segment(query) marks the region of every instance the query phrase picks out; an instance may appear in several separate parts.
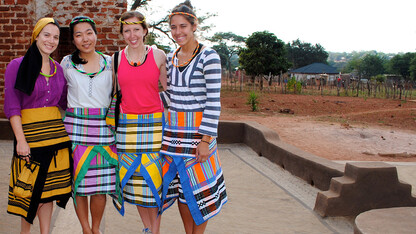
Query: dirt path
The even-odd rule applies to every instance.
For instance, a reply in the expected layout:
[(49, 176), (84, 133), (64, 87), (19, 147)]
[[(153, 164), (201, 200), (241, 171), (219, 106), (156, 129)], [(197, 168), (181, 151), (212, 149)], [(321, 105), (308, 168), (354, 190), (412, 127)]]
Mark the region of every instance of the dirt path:
[[(227, 93), (222, 100), (223, 107), (220, 119), (226, 120), (254, 121), (266, 126), (277, 132), (281, 140), (318, 156), (333, 160), (387, 161), (416, 161), (416, 103), (395, 101), (380, 99), (368, 100), (364, 101), (356, 98), (328, 97), (313, 97), (298, 95), (271, 95), (263, 96), (260, 105), (260, 112), (250, 112), (249, 107), (238, 100), (238, 92), (231, 95)], [(282, 114), (278, 112), (279, 108), (287, 108), (293, 110), (294, 114)]]
[[(278, 134), (281, 140), (313, 154), (332, 160), (351, 160), (374, 161), (416, 161), (416, 139), (414, 131), (397, 130), (372, 126), (353, 126), (348, 124), (333, 123), (314, 120), (309, 117), (272, 117), (229, 115), (221, 115), (221, 119), (227, 120), (250, 121), (254, 121), (271, 128)], [(413, 157), (398, 157), (402, 153), (413, 154)], [(377, 154), (392, 154), (397, 157), (382, 157)]]

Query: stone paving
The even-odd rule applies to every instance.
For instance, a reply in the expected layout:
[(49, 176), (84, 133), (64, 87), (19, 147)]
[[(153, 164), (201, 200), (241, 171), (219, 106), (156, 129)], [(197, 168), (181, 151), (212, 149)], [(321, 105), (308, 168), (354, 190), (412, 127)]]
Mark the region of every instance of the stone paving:
[[(207, 234), (228, 233), (353, 233), (353, 219), (344, 217), (334, 218), (322, 218), (313, 211), (316, 195), (319, 190), (313, 187), (274, 164), (265, 158), (257, 156), (257, 154), (244, 144), (219, 144), (219, 151), (223, 167), (229, 201), (224, 207), (220, 214), (209, 221), (206, 231)], [(7, 203), (7, 194), (10, 171), (10, 160), (13, 145), (11, 141), (0, 141), (0, 198), (0, 233), (19, 233), (20, 218), (6, 213)], [(141, 233), (142, 225), (136, 208), (132, 205), (126, 205), (126, 213), (124, 217), (120, 216), (113, 206), (109, 196), (101, 229), (102, 233)], [(54, 208), (51, 233), (65, 234), (82, 233), (71, 200), (66, 209)], [(161, 233), (185, 233), (182, 224), (176, 205), (166, 211), (162, 216)], [(402, 174), (399, 168), (399, 178), (416, 186), (416, 174), (415, 165), (411, 163), (401, 165), (404, 169)], [(39, 233), (38, 222), (36, 218), (31, 233)]]

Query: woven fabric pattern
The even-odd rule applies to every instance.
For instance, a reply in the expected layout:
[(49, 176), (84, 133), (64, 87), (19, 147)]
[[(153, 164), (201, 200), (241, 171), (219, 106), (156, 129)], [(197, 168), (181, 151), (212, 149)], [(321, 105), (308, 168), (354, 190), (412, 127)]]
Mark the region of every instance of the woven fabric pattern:
[[(177, 113), (173, 112), (168, 115), (168, 119), (163, 141), (161, 153), (164, 157), (163, 168), (163, 192), (162, 197), (164, 202), (163, 209), (165, 210), (172, 205), (178, 197), (179, 201), (188, 205), (195, 223), (199, 225), (203, 223), (220, 212), (221, 208), (228, 201), (222, 169), (218, 154), (216, 138), (211, 138), (209, 145), (210, 155), (207, 161), (203, 163), (197, 163), (194, 153), (196, 148), (202, 136), (197, 133), (200, 121), (202, 114), (198, 113)], [(172, 140), (177, 140), (181, 144), (172, 144)]]
[(123, 216), (124, 213), (124, 201), (137, 205), (145, 207), (162, 207), (161, 197), (162, 187), (162, 159), (159, 153), (163, 131), (163, 113), (155, 113), (153, 114), (138, 115), (128, 114), (121, 114), (117, 131), (117, 148), (120, 170), (119, 169), (122, 195), (113, 201), (116, 207)]
[(22, 198), (13, 194), (13, 189), (26, 161), (15, 155), (13, 156), (11, 170), (8, 198), (8, 205), (7, 212), (13, 214), (24, 217), (27, 222), (32, 223), (37, 211), (38, 204), (49, 202), (56, 200), (59, 207), (64, 207), (71, 195), (71, 187), (72, 175), (69, 151), (70, 145), (70, 141), (64, 127), (60, 113), (57, 107), (46, 107), (42, 108), (38, 108), (22, 110), (22, 125), (24, 134), (31, 149), (32, 156), (31, 159), (39, 163), (40, 167), (33, 189), (32, 198)]
[(117, 180), (117, 168), (118, 164), (117, 159), (116, 149), (115, 145), (111, 146), (86, 146), (78, 145), (73, 149), (74, 169), (74, 176), (73, 195), (84, 196), (88, 196), (96, 194), (112, 194), (116, 192), (116, 186), (119, 180)]
[(76, 145), (111, 145), (115, 144), (115, 139), (112, 132), (109, 128), (106, 123), (106, 116), (107, 108), (68, 108), (66, 111), (66, 115), (64, 121), (65, 127), (68, 134), (71, 139), (72, 143)]

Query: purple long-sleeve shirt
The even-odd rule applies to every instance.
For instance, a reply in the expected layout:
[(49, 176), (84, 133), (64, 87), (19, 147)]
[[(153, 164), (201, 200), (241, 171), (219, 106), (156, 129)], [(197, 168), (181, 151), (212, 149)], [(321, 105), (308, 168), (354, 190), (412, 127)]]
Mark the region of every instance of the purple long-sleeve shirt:
[[(24, 109), (58, 106), (65, 110), (67, 106), (67, 83), (63, 73), (62, 67), (56, 61), (57, 70), (56, 74), (50, 78), (48, 83), (43, 75), (39, 75), (36, 81), (34, 89), (30, 96), (14, 88), (19, 67), (24, 57), (20, 57), (11, 61), (8, 65), (5, 72), (5, 89), (4, 112), (7, 118), (17, 115), (21, 116), (21, 110)], [(54, 66), (51, 60), (50, 62), (51, 69), (50, 74), (54, 73)]]

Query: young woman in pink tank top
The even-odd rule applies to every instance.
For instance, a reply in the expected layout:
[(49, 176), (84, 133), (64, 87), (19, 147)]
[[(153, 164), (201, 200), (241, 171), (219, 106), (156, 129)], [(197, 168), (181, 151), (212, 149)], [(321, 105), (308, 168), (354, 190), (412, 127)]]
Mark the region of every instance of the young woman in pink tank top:
[(126, 48), (119, 52), (118, 58), (117, 79), (121, 94), (120, 112), (116, 136), (117, 140), (117, 147), (120, 170), (120, 181), (122, 194), (117, 201), (119, 212), (124, 215), (124, 201), (136, 205), (144, 226), (143, 233), (160, 233), (160, 216), (158, 212), (162, 205), (161, 197), (162, 189), (162, 159), (159, 153), (161, 145), (163, 126), (163, 106), (159, 94), (159, 81), (164, 91), (167, 86), (166, 54), (161, 50), (145, 45), (144, 41), (148, 31), (145, 17), (137, 11), (129, 11), (121, 15), (120, 22), (120, 32), (127, 44)]

